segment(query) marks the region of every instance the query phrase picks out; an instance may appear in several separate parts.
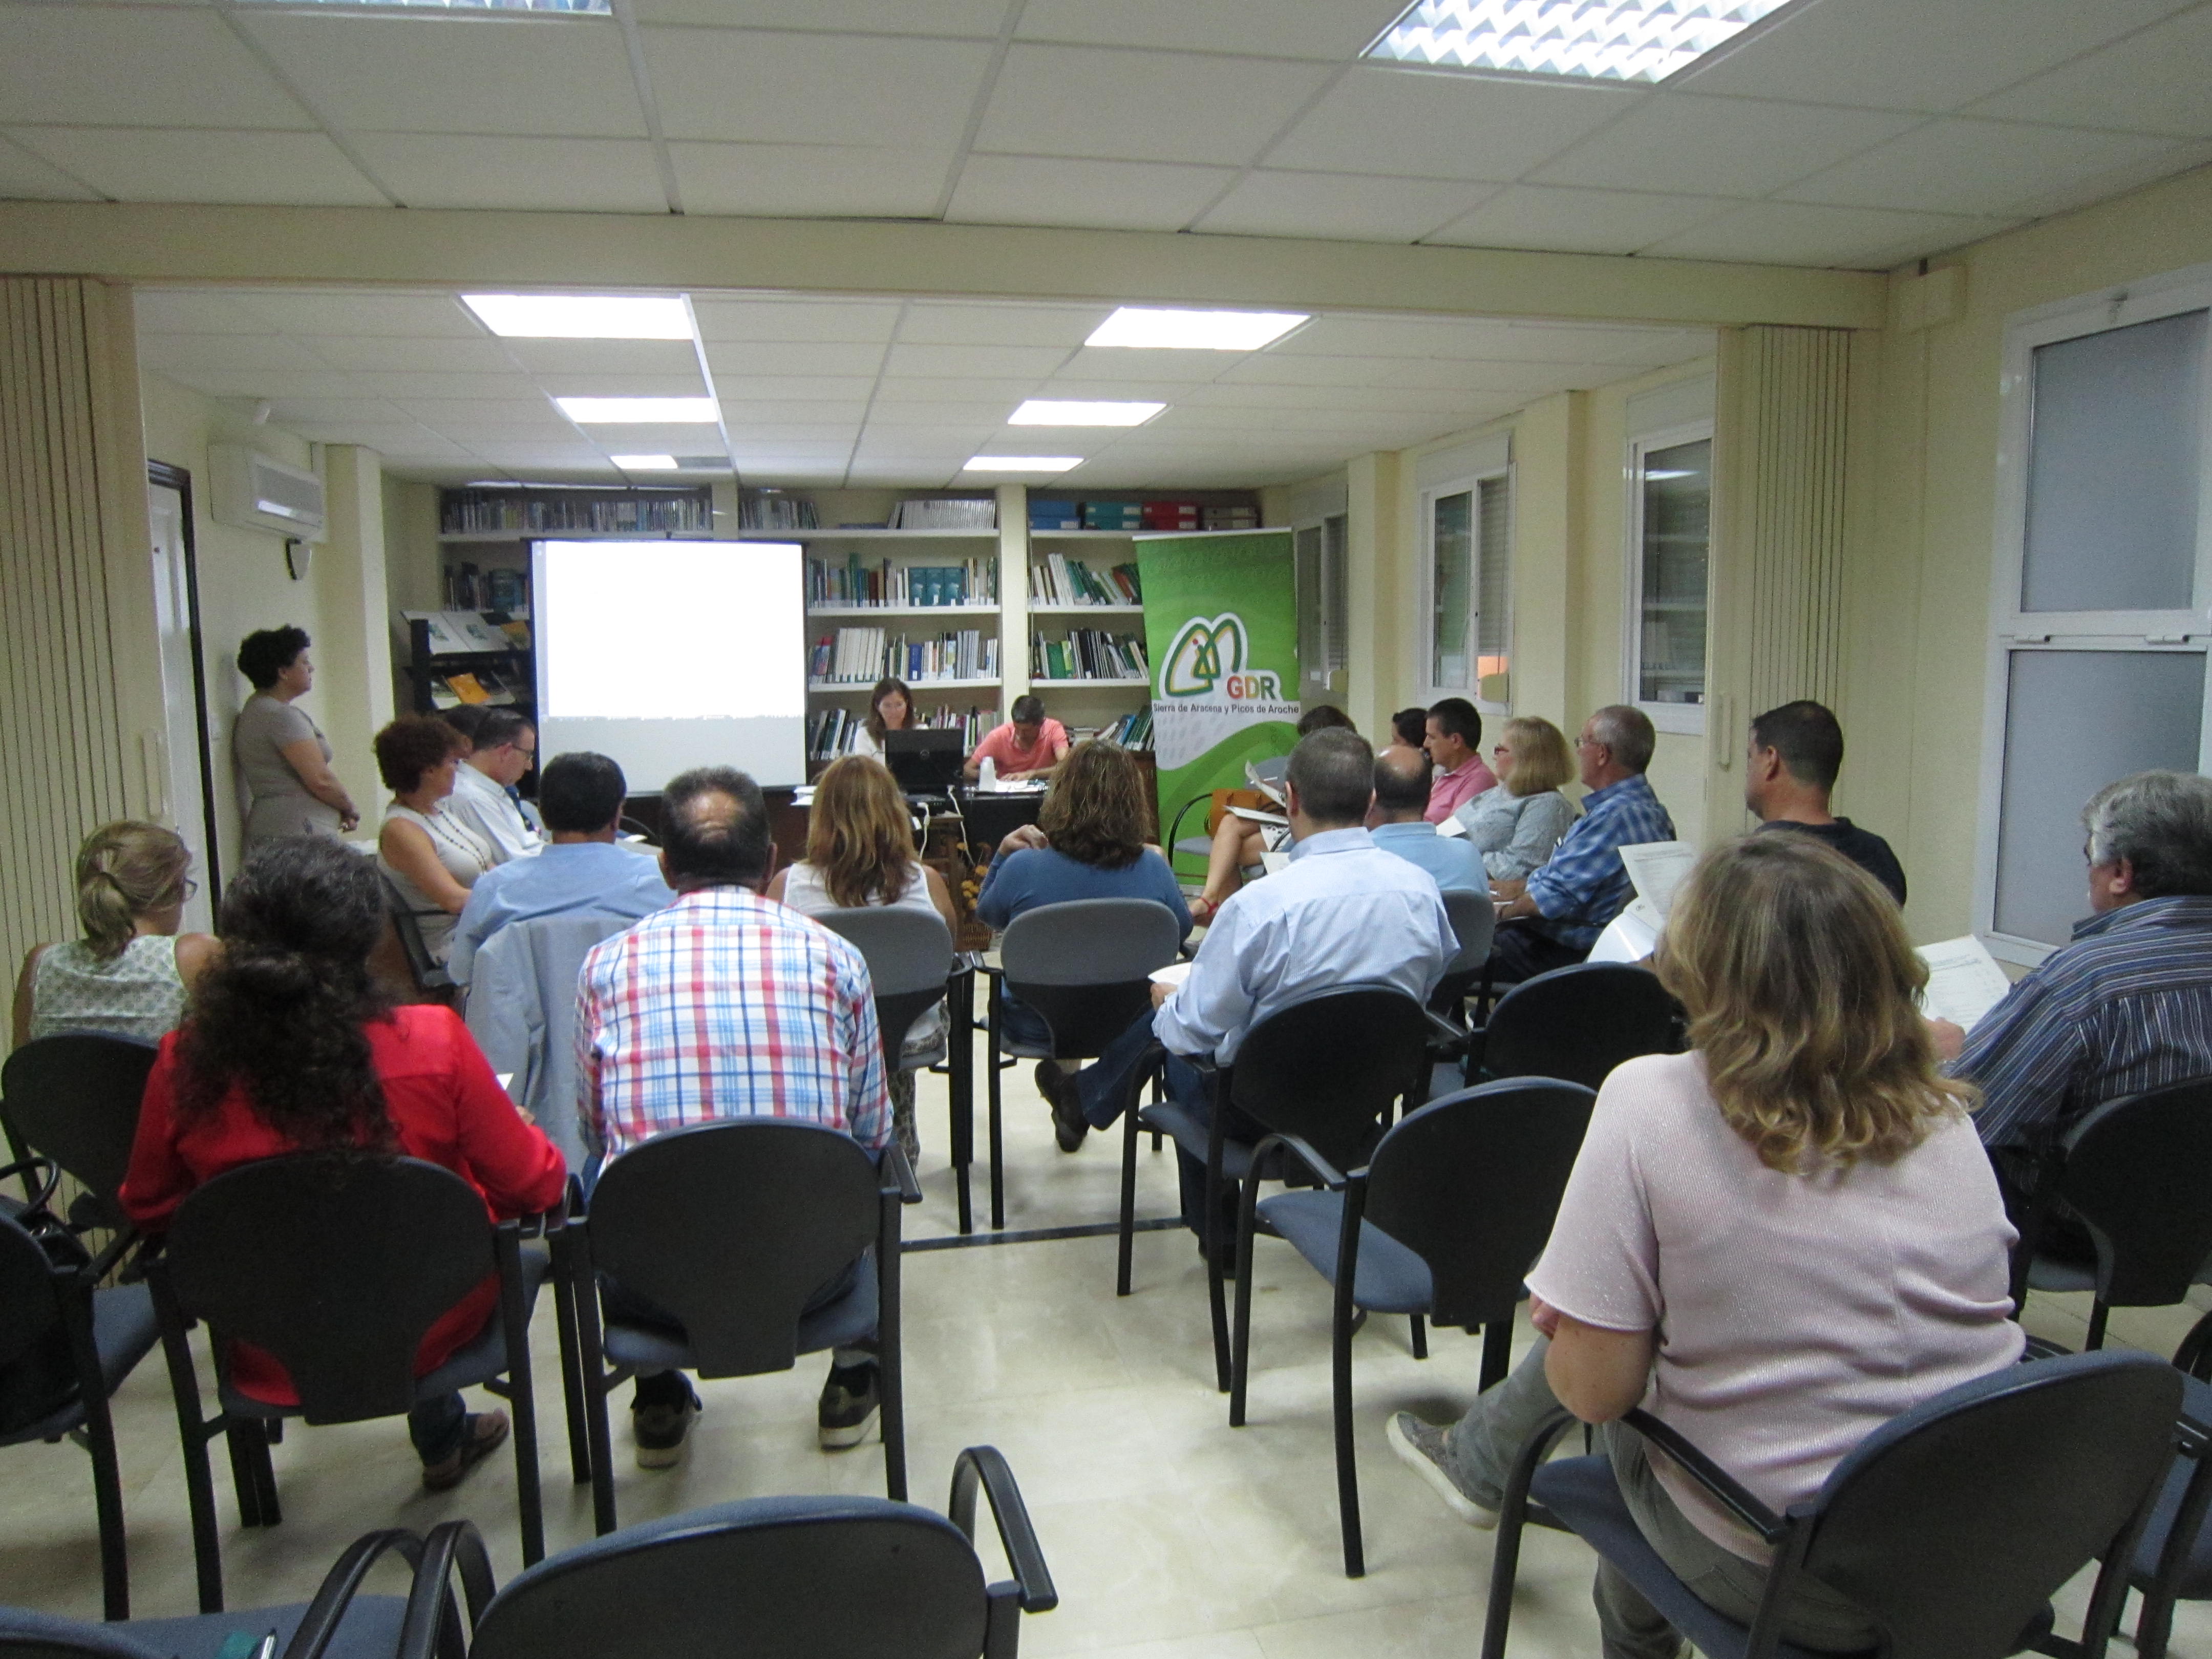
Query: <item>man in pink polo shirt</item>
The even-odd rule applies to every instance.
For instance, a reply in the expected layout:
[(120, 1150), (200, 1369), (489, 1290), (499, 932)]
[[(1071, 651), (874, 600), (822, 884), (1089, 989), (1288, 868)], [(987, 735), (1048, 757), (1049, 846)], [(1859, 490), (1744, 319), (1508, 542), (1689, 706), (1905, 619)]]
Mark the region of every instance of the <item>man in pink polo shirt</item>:
[(1002, 782), (1049, 775), (1070, 747), (1067, 733), (1060, 722), (1046, 717), (1042, 700), (1028, 694), (1014, 701), (1009, 720), (988, 732), (963, 765), (964, 775), (972, 782), (978, 778), (986, 758), (996, 763), (996, 775)]
[(1498, 779), (1478, 756), (1483, 726), (1478, 711), (1465, 698), (1447, 697), (1427, 709), (1425, 748), (1436, 767), (1425, 816), (1431, 823), (1441, 823), (1465, 803), (1498, 785)]

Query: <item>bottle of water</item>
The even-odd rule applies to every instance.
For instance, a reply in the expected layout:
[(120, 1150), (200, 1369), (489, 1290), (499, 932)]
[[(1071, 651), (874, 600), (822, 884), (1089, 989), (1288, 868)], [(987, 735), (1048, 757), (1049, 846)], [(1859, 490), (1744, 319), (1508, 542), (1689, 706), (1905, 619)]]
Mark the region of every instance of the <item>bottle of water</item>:
[(983, 791), (994, 791), (998, 787), (996, 763), (994, 757), (986, 757), (981, 763), (980, 775), (980, 785)]

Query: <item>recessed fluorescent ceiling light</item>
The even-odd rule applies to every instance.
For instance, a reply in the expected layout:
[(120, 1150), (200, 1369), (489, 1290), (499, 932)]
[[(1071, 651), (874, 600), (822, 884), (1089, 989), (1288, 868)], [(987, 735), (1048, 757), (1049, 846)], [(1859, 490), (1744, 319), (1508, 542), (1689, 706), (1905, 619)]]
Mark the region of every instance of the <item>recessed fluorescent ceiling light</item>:
[(1010, 426), (1066, 426), (1133, 427), (1143, 423), (1166, 408), (1164, 403), (1139, 401), (1094, 401), (1031, 399), (1025, 400), (1009, 418)]
[(666, 454), (644, 454), (641, 455), (613, 455), (609, 458), (615, 465), (626, 471), (677, 471), (679, 464), (674, 456)]
[[(350, 9), (365, 6), (404, 8), (407, 9), (593, 15), (610, 15), (611, 9), (607, 0), (308, 0), (308, 3), (320, 4), (331, 9)], [(298, 4), (301, 0), (275, 0), (275, 3)], [(254, 0), (264, 4), (270, 0)]]
[(682, 298), (666, 296), (574, 295), (481, 294), (461, 295), (464, 301), (494, 333), (507, 337), (688, 340), (692, 337), (691, 322)]
[(1034, 456), (977, 455), (967, 463), (963, 471), (975, 472), (1012, 472), (1043, 474), (1063, 472), (1080, 465), (1085, 458), (1068, 456)]
[(1784, 0), (1418, 0), (1366, 50), (1366, 58), (1433, 67), (1638, 82), (1659, 82), (1707, 54), (1784, 3)]
[(719, 417), (715, 401), (709, 398), (623, 398), (571, 397), (553, 399), (568, 419), (580, 424), (715, 424)]
[(1086, 346), (1153, 349), (1249, 351), (1262, 348), (1309, 319), (1306, 313), (1169, 309), (1123, 307), (1118, 309), (1085, 340)]

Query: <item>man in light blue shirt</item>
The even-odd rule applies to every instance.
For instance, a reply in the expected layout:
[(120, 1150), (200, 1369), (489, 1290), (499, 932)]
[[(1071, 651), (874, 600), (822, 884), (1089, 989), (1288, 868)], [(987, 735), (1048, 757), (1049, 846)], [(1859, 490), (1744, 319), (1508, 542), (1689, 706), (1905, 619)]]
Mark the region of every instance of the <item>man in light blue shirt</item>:
[(558, 756), (544, 767), (538, 805), (551, 833), (551, 842), (536, 856), (501, 864), (477, 878), (453, 932), (447, 969), (457, 983), (468, 984), (475, 955), (497, 931), (511, 923), (554, 915), (592, 914), (634, 921), (668, 905), (674, 899), (654, 859), (616, 843), (617, 829), (626, 798), (626, 781), (617, 763), (602, 755), (582, 752)]
[(1377, 754), (1373, 770), (1373, 804), (1367, 815), (1367, 825), (1374, 845), (1428, 872), (1441, 892), (1457, 890), (1487, 892), (1489, 881), (1480, 854), (1464, 835), (1444, 836), (1425, 816), (1430, 787), (1430, 760), (1422, 750), (1394, 744)]

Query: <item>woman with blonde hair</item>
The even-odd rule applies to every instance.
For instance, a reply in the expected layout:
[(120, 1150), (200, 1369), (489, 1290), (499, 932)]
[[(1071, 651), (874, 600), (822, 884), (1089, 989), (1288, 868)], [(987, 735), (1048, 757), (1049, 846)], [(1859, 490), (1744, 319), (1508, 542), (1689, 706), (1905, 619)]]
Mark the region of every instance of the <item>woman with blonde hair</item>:
[(1558, 727), (1540, 717), (1522, 716), (1505, 720), (1493, 747), (1492, 766), (1501, 782), (1458, 808), (1453, 815), (1482, 858), (1487, 873), (1492, 881), (1520, 879), (1547, 861), (1573, 822), (1577, 810), (1560, 791), (1577, 775), (1567, 742)]
[[(812, 917), (831, 910), (877, 907), (909, 908), (936, 915), (957, 934), (958, 919), (943, 878), (917, 857), (914, 826), (897, 783), (878, 761), (855, 754), (833, 762), (817, 781), (809, 817), (806, 858), (776, 873), (766, 896)], [(911, 1163), (919, 1158), (912, 1070), (896, 1069), (889, 1079), (895, 1130)], [(941, 1002), (907, 1032), (902, 1048), (919, 1053), (933, 1048), (943, 1035), (945, 1016)]]
[[(1398, 1413), (1389, 1425), (1391, 1445), (1464, 1520), (1492, 1525), (1512, 1458), (1556, 1403), (1603, 1432), (1626, 1506), (1656, 1552), (1706, 1603), (1747, 1624), (1759, 1609), (1769, 1559), (1760, 1542), (1617, 1420), (1638, 1406), (1684, 1434), (1775, 1512), (1809, 1497), (1869, 1431), (1941, 1392), (2016, 1361), (2024, 1337), (2009, 1318), (2007, 1254), (2015, 1237), (1969, 1113), (1973, 1091), (1942, 1075), (1915, 1000), (1927, 976), (1885, 889), (1837, 852), (1802, 837), (1752, 836), (1708, 853), (1678, 892), (1655, 968), (1688, 1014), (1690, 1052), (1630, 1060), (1605, 1081), (1544, 1255), (1528, 1277), (1533, 1324), (1549, 1339), (1449, 1430)], [(1674, 1659), (1681, 1638), (1621, 1576), (1601, 1565), (1595, 1592), (1607, 1659)], [(1783, 1639), (1816, 1651), (1872, 1648), (1879, 1635), (1858, 1607), (1803, 1580), (1784, 1617)]]
[(76, 906), (84, 939), (35, 946), (26, 955), (13, 1006), (13, 1044), (64, 1033), (110, 1034), (153, 1042), (179, 1024), (194, 984), (218, 947), (216, 939), (204, 933), (180, 933), (183, 908), (194, 891), (189, 849), (174, 832), (149, 822), (124, 821), (105, 825), (85, 840), (76, 861)]

